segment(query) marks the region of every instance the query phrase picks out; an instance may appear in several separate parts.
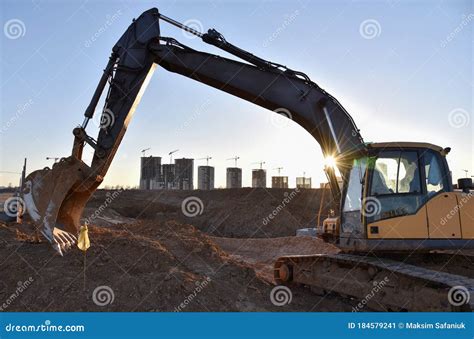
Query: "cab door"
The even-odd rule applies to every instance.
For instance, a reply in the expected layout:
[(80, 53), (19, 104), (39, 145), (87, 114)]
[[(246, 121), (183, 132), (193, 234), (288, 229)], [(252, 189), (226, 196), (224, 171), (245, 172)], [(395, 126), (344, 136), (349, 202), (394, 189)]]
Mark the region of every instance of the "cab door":
[(429, 233), (429, 238), (438, 239), (461, 238), (461, 228), (460, 221), (457, 198), (455, 192), (444, 193), (446, 192), (441, 192), (428, 201), (427, 206)]
[(443, 162), (439, 154), (432, 151), (426, 151), (423, 156), (424, 164), (425, 184), (427, 201), (426, 205), (428, 222), (429, 238), (436, 239), (451, 239), (461, 238), (461, 227), (459, 213), (458, 200), (455, 192), (448, 192), (449, 178)]

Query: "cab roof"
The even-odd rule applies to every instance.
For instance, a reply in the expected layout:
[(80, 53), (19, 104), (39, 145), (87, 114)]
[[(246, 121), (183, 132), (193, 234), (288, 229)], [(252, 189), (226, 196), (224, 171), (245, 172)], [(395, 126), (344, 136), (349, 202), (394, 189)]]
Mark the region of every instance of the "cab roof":
[(438, 152), (444, 155), (446, 155), (449, 151), (449, 149), (429, 143), (415, 142), (409, 142), (401, 141), (399, 142), (391, 142), (371, 143), (367, 144), (368, 149), (369, 148), (421, 148), (430, 149)]

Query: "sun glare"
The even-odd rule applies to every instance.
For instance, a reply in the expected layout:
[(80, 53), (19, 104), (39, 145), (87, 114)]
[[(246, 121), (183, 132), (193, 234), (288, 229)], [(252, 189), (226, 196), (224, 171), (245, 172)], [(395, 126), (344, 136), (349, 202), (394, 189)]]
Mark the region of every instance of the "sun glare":
[(336, 159), (332, 156), (327, 156), (326, 158), (325, 156), (324, 163), (325, 167), (336, 168), (337, 164)]

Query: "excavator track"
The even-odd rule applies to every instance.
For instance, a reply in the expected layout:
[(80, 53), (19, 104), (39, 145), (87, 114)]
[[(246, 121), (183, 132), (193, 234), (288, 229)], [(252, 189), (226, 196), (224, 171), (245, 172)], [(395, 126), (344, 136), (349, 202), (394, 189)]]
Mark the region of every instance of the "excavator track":
[(474, 279), (465, 276), (448, 273), (409, 264), (400, 261), (372, 256), (367, 256), (339, 253), (341, 254), (324, 254), (301, 256), (290, 256), (280, 257), (274, 264), (274, 276), (276, 283), (284, 285), (301, 284), (309, 286), (314, 292), (332, 292), (360, 300), (354, 311), (360, 310), (366, 306), (373, 310), (395, 311), (474, 311)]

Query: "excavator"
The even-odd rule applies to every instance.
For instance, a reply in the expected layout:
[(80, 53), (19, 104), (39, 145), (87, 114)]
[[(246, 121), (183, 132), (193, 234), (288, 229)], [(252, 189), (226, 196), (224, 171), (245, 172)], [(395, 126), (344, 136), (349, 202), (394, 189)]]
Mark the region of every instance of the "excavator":
[[(30, 220), (61, 256), (75, 243), (86, 203), (104, 179), (142, 95), (156, 67), (184, 76), (275, 112), (291, 112), (286, 116), (304, 128), (318, 142), (325, 157), (331, 160), (325, 169), (333, 199), (338, 205), (335, 215), (325, 220), (318, 230), (320, 238), (339, 247), (340, 253), (285, 256), (277, 259), (274, 266), (274, 277), (277, 284), (289, 285), (300, 284), (324, 293), (335, 293), (365, 302), (373, 309), (423, 311), (471, 311), (474, 305), (474, 277), (465, 274), (467, 256), (455, 255), (461, 250), (474, 249), (474, 203), (471, 181), (459, 180), (457, 189), (453, 188), (451, 175), (446, 159), (450, 149), (427, 143), (411, 142), (366, 143), (352, 118), (337, 100), (314, 82), (304, 73), (261, 58), (230, 43), (215, 28), (202, 33), (161, 14), (156, 8), (151, 8), (134, 20), (112, 49), (110, 57), (84, 115), (82, 124), (73, 129), (72, 153), (49, 168), (34, 171), (25, 178), (22, 194)], [(172, 38), (160, 36), (160, 21), (168, 23), (200, 38), (203, 42), (233, 55), (232, 59), (192, 49)], [(100, 118), (100, 126), (96, 140), (87, 133), (86, 129), (103, 94), (105, 99)], [(90, 165), (81, 160), (86, 144), (94, 149), (94, 154)], [(342, 180), (342, 188), (338, 182), (338, 175)]]

